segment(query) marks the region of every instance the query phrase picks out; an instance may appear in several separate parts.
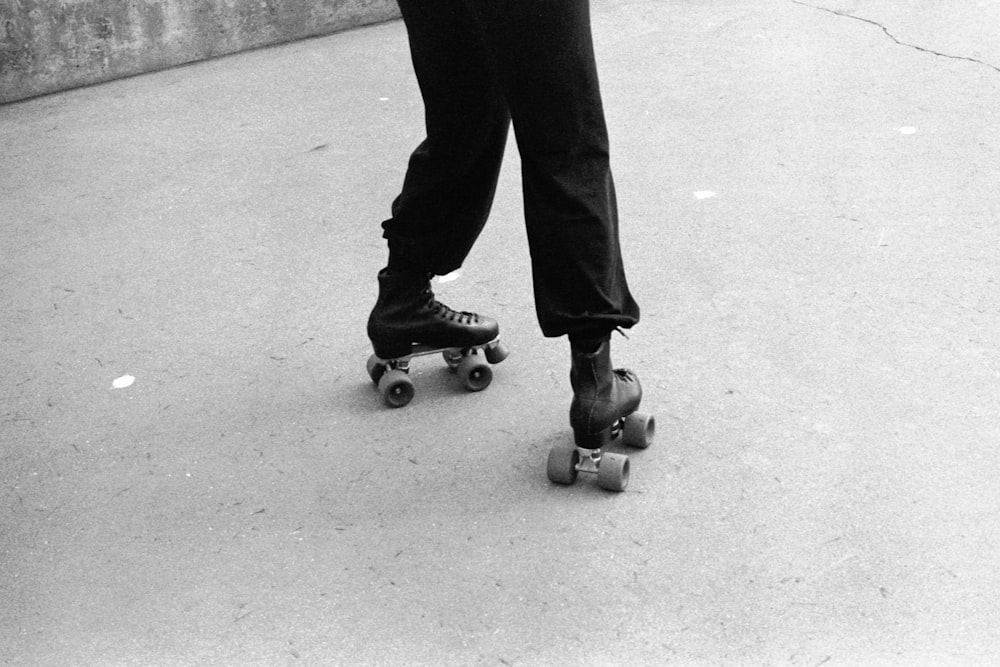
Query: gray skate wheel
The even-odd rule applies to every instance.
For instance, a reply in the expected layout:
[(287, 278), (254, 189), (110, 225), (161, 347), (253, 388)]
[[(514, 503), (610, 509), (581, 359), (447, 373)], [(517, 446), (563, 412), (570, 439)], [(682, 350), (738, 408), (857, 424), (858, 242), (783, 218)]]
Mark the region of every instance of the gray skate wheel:
[(600, 462), (598, 470), (597, 481), (598, 485), (603, 489), (618, 492), (624, 491), (629, 481), (629, 461), (628, 456), (619, 454), (609, 453), (604, 453)]
[(623, 442), (628, 446), (643, 449), (648, 448), (653, 442), (655, 435), (655, 419), (653, 415), (645, 413), (635, 412), (625, 418), (624, 421), (622, 434)]
[(508, 348), (502, 343), (498, 341), (495, 346), (486, 348), (485, 353), (488, 362), (492, 364), (497, 364), (506, 359), (509, 354)]
[(473, 391), (481, 391), (487, 388), (492, 380), (492, 371), (488, 364), (484, 362), (476, 355), (469, 355), (463, 359), (459, 364), (457, 370), (459, 377), (468, 390)]
[(369, 358), (367, 362), (367, 371), (369, 376), (375, 384), (378, 384), (385, 371), (385, 366), (374, 353)]
[(576, 467), (580, 459), (579, 452), (575, 447), (555, 446), (549, 452), (547, 463), (547, 475), (549, 480), (554, 483), (569, 485), (573, 484), (576, 480), (578, 472)]
[(406, 406), (412, 399), (415, 392), (412, 380), (404, 371), (397, 369), (385, 371), (378, 383), (379, 390), (385, 402), (388, 406), (396, 408)]

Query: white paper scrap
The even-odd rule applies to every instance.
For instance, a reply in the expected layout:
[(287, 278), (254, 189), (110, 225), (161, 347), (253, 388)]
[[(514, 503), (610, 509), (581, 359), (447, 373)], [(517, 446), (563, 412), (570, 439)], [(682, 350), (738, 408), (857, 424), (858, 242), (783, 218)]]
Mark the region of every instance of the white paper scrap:
[(115, 379), (112, 384), (112, 387), (117, 389), (126, 388), (132, 385), (135, 381), (135, 377), (127, 374), (122, 376)]

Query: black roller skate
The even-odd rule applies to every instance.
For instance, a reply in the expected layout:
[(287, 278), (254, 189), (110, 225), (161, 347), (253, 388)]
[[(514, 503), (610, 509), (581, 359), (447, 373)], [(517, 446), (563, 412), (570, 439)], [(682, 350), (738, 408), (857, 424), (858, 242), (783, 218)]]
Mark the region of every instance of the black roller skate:
[(636, 412), (642, 400), (642, 389), (638, 378), (632, 371), (612, 368), (610, 356), (610, 341), (605, 339), (595, 352), (587, 352), (574, 345), (572, 352), (572, 366), (570, 379), (574, 394), (570, 410), (570, 422), (574, 435), (575, 446), (557, 445), (548, 454), (547, 473), (550, 480), (562, 484), (573, 484), (579, 472), (596, 473), (598, 485), (607, 490), (624, 491), (629, 479), (629, 460), (627, 455), (605, 452), (606, 448), (620, 436), (625, 445), (644, 449), (652, 443), (655, 433), (655, 420), (652, 415)]
[(509, 353), (499, 340), (499, 326), (494, 319), (469, 312), (456, 311), (437, 301), (430, 285), (431, 275), (385, 269), (378, 274), (379, 296), (368, 322), (368, 334), (375, 352), (368, 360), (367, 369), (372, 381), (376, 383), (385, 402), (392, 407), (406, 406), (414, 397), (414, 387), (409, 375), (409, 363), (415, 357), (440, 353), (450, 369), (457, 373), (465, 386), (472, 391), (482, 391), (492, 382), (491, 364), (501, 363)]

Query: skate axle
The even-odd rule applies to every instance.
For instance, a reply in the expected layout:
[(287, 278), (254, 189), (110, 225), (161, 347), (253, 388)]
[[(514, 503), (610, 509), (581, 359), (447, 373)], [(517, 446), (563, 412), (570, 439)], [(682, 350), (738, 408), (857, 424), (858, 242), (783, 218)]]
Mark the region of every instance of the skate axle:
[(576, 465), (576, 471), (589, 474), (597, 474), (599, 470), (600, 464), (604, 454), (600, 449), (589, 450), (582, 448), (577, 448), (579, 455), (579, 461)]
[(385, 363), (386, 370), (398, 370), (404, 372), (409, 373), (409, 361), (406, 359), (393, 359), (395, 360), (390, 360)]

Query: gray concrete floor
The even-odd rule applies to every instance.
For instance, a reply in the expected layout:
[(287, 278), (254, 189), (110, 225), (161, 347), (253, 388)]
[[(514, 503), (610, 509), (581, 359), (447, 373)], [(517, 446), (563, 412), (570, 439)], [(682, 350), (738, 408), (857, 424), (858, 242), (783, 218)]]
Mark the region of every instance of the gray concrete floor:
[(595, 28), (612, 137), (627, 266), (645, 318), (629, 340), (615, 339), (616, 361), (639, 369), (660, 428), (655, 447), (633, 455), (633, 481), (626, 494), (608, 494), (586, 479), (570, 488), (550, 486), (543, 471), (549, 446), (567, 440), (568, 360), (565, 342), (542, 339), (535, 325), (513, 145), (490, 226), (459, 277), (437, 289), (444, 302), (497, 315), (513, 352), (488, 391), (469, 395), (434, 361), (417, 365), (417, 398), (406, 410), (385, 410), (365, 374), (365, 322), (384, 252), (378, 229), (421, 132), (421, 108), (400, 23), (386, 24), (0, 108), (0, 232), (2, 529), (0, 551), (0, 662), (13, 665), (640, 664), (838, 665), (993, 664), (1000, 662), (1000, 483), (1000, 291), (1000, 117), (1000, 8), (992, 2), (602, 0), (595, 5)]

